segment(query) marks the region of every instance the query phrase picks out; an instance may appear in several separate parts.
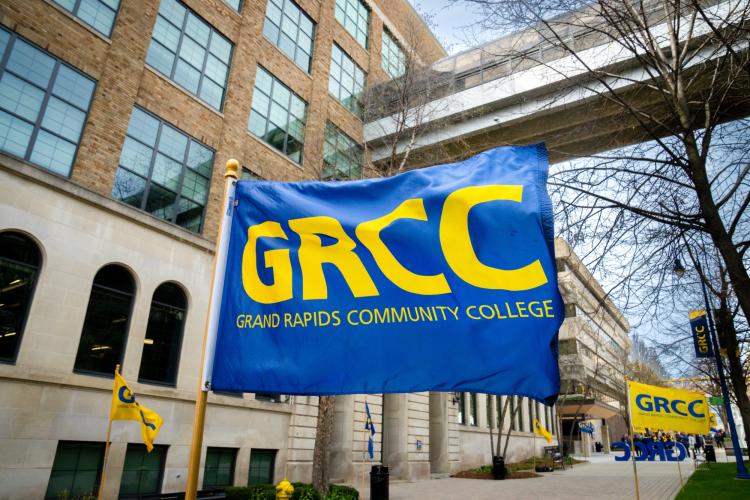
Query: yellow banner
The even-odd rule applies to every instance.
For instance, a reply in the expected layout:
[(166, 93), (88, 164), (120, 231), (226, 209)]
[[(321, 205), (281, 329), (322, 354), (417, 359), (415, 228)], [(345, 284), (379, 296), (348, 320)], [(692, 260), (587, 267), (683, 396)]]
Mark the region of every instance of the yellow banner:
[(142, 438), (149, 452), (152, 450), (154, 441), (163, 423), (161, 417), (156, 413), (137, 402), (134, 394), (127, 384), (123, 377), (116, 370), (112, 399), (110, 417), (111, 420), (133, 420), (141, 423), (141, 430)]
[(654, 386), (628, 381), (629, 393), (629, 402), (631, 410), (633, 428), (647, 428), (653, 431), (659, 430), (701, 434), (707, 434), (709, 430), (709, 415), (710, 411), (704, 394), (691, 391)]

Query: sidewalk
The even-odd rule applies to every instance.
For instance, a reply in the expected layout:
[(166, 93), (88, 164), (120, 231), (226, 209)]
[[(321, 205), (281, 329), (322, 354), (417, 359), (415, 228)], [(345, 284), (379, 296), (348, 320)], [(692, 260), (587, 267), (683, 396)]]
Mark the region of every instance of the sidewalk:
[[(545, 473), (539, 478), (498, 481), (449, 478), (415, 482), (391, 482), (390, 487), (390, 500), (415, 499), (444, 500), (495, 500), (503, 498), (522, 499), (538, 499), (542, 498), (580, 500), (585, 499), (635, 499), (633, 470), (631, 462), (614, 462), (615, 454), (591, 456), (588, 463), (576, 465), (571, 469)], [(641, 500), (665, 500), (674, 498), (680, 488), (680, 482), (676, 462), (638, 462), (638, 469)], [(684, 482), (692, 474), (694, 467), (691, 459), (680, 463)], [(362, 499), (369, 500), (369, 488), (363, 492)]]

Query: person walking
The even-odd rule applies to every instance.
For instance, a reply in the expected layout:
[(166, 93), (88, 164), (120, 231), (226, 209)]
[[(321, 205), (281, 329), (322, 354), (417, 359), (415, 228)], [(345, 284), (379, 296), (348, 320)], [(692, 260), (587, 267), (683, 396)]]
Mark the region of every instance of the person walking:
[(702, 435), (698, 434), (697, 436), (696, 434), (696, 442), (695, 446), (696, 450), (696, 453), (700, 452), (702, 455), (704, 451), (703, 449), (704, 447), (704, 438)]
[(692, 450), (693, 459), (697, 458), (695, 449), (696, 441), (695, 437), (693, 434), (689, 434), (691, 435), (688, 435), (688, 450)]

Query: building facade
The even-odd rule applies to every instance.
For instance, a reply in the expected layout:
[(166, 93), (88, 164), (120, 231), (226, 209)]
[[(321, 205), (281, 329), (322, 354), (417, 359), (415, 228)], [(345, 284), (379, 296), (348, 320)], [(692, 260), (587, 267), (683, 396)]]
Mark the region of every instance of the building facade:
[[(0, 447), (0, 498), (54, 498), (95, 492), (101, 472), (113, 371), (118, 364), (142, 403), (160, 414), (165, 422), (152, 453), (147, 455), (134, 422), (113, 423), (105, 498), (184, 490), (202, 341), (226, 159), (237, 158), (243, 166), (243, 178), (283, 180), (352, 178), (361, 175), (363, 130), (361, 92), (364, 87), (401, 75), (408, 41), (426, 64), (442, 57), (444, 51), (406, 0), (138, 0), (0, 0)], [(454, 472), (490, 461), (490, 430), (510, 429), (509, 461), (525, 458), (547, 444), (532, 434), (534, 418), (557, 435), (555, 412), (531, 401), (473, 394), (420, 393), (337, 397), (331, 450), (332, 480), (359, 485), (371, 464), (365, 454), (364, 409), (367, 400), (377, 430), (374, 459), (391, 466), (391, 477), (410, 480)], [(318, 398), (260, 394), (210, 394), (198, 488), (310, 479)], [(516, 410), (499, 423), (497, 411), (505, 406)]]

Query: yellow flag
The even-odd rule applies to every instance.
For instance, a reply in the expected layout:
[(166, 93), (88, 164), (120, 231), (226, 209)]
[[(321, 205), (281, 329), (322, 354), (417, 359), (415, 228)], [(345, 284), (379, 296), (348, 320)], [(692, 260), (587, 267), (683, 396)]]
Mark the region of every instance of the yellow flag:
[(710, 426), (714, 427), (718, 425), (718, 422), (716, 416), (713, 412), (709, 410), (709, 422)]
[(629, 397), (633, 427), (647, 428), (654, 430), (676, 431), (695, 434), (707, 434), (709, 430), (709, 415), (710, 411), (704, 394), (691, 391), (654, 386), (628, 381)]
[(535, 433), (545, 438), (548, 443), (552, 443), (552, 436), (549, 431), (542, 427), (537, 418), (534, 421), (534, 429)]
[(163, 423), (163, 421), (159, 415), (151, 410), (139, 404), (136, 400), (135, 395), (119, 372), (115, 370), (115, 381), (113, 391), (110, 415), (110, 420), (133, 420), (141, 423), (141, 430), (142, 438), (149, 452), (153, 449), (153, 442), (157, 435)]

